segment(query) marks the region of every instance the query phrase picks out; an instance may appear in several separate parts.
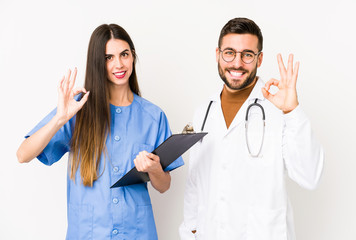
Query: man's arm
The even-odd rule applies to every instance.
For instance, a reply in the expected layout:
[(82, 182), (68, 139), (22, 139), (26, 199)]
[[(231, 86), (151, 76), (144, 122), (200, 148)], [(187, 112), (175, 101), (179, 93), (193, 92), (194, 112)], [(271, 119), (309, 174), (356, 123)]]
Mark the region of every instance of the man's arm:
[(319, 181), (323, 169), (324, 153), (321, 145), (313, 135), (310, 122), (299, 105), (296, 109), (289, 113), (284, 115), (285, 126), (283, 132), (283, 144), (282, 148), (284, 161), (289, 177), (299, 184), (301, 186), (307, 189), (315, 189)]
[[(279, 53), (277, 57), (281, 79), (281, 80), (272, 79), (266, 83), (265, 88), (261, 89), (264, 97), (274, 104), (278, 108), (283, 111), (285, 124), (283, 132), (283, 143), (282, 150), (286, 168), (289, 176), (300, 185), (309, 189), (313, 189), (317, 186), (323, 167), (324, 153), (322, 147), (313, 135), (312, 132), (310, 122), (302, 110), (298, 105), (299, 105), (297, 97), (296, 85), (299, 67), (299, 62), (297, 62), (293, 69), (293, 54), (289, 55), (287, 70), (285, 67), (281, 56)], [(268, 93), (271, 85), (278, 86), (278, 92), (275, 94)]]

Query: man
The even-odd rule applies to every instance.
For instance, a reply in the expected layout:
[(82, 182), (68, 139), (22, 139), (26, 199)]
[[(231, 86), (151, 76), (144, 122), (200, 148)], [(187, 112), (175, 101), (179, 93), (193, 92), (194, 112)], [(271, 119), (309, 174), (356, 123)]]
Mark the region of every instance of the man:
[[(256, 75), (257, 68), (261, 66), (263, 58), (263, 38), (259, 27), (251, 20), (244, 18), (236, 18), (229, 21), (221, 30), (216, 56), (220, 76), (224, 83), (223, 87), (196, 111), (193, 124), (195, 129), (210, 133), (192, 148), (190, 155), (190, 164), (184, 203), (184, 221), (180, 227), (180, 239), (227, 240), (295, 240), (292, 211), (287, 196), (285, 181), (285, 173), (302, 187), (309, 189), (315, 189), (322, 171), (324, 154), (321, 146), (312, 134), (310, 124), (298, 103), (296, 87), (299, 65), (298, 61), (293, 67), (293, 55), (289, 55), (287, 69), (284, 65), (281, 55), (277, 56), (281, 80), (272, 79), (265, 83)], [(279, 91), (273, 92), (271, 86), (277, 87)]]

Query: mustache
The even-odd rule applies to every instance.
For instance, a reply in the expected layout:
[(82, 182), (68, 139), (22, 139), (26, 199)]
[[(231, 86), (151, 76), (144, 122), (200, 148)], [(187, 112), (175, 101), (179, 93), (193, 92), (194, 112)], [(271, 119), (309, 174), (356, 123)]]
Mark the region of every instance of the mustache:
[(227, 71), (232, 71), (230, 70), (239, 71), (250, 72), (242, 67), (237, 68), (231, 67), (230, 68), (226, 68)]

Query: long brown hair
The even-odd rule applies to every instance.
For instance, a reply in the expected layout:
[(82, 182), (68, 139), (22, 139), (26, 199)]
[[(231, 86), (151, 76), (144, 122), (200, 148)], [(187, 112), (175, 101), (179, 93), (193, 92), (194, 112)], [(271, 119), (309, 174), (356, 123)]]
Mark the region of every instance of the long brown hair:
[(98, 179), (99, 173), (99, 165), (101, 156), (106, 148), (105, 144), (107, 136), (110, 131), (110, 109), (109, 102), (110, 98), (109, 89), (109, 82), (107, 74), (105, 55), (107, 42), (111, 39), (119, 39), (127, 42), (134, 57), (132, 74), (129, 78), (129, 84), (131, 91), (140, 96), (140, 93), (135, 69), (136, 55), (134, 45), (128, 33), (121, 27), (115, 24), (103, 24), (96, 28), (91, 36), (88, 48), (85, 82), (84, 87), (90, 94), (86, 103), (83, 107), (76, 115), (76, 121), (71, 144), (72, 157), (70, 161), (70, 177), (73, 181), (79, 166), (82, 181), (84, 186), (93, 186), (93, 182)]

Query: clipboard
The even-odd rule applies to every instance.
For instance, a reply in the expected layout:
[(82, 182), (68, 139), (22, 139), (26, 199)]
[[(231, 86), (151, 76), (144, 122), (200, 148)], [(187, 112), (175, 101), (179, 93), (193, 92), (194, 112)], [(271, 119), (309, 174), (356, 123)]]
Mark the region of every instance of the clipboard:
[[(197, 142), (205, 136), (208, 132), (203, 132), (199, 133), (191, 133), (173, 134), (155, 149), (152, 153), (160, 157), (160, 162), (163, 170), (167, 167), (180, 156), (183, 154)], [(147, 172), (140, 172), (134, 167), (113, 185), (109, 188), (114, 188), (119, 187), (146, 182), (150, 180)]]

